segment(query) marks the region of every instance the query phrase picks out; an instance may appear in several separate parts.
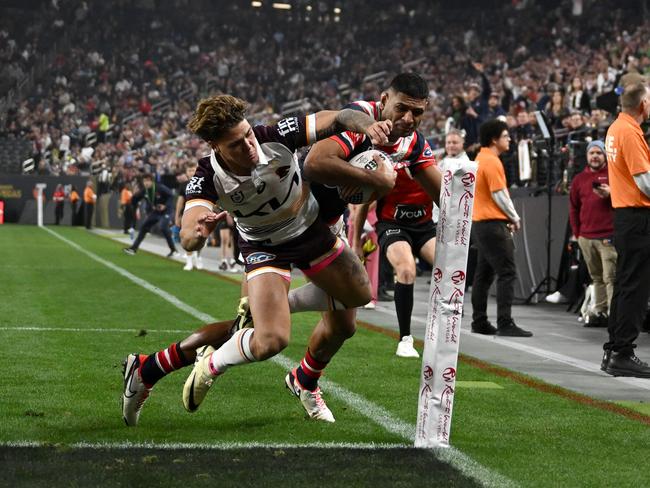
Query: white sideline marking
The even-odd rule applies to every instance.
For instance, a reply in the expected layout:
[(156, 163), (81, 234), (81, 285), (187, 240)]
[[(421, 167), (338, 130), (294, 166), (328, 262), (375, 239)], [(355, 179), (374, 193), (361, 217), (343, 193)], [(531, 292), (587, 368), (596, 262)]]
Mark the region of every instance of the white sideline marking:
[[(412, 445), (407, 444), (371, 443), (354, 443), (320, 442), (299, 444), (282, 443), (238, 442), (220, 442), (208, 444), (202, 443), (166, 443), (144, 442), (130, 442), (98, 442), (94, 443), (82, 442), (67, 444), (66, 447), (84, 449), (150, 449), (173, 450), (190, 449), (215, 450), (253, 449), (260, 448), (277, 449), (310, 448), (335, 449), (339, 448), (352, 449), (414, 449)], [(55, 447), (56, 443), (33, 441), (19, 441), (15, 442), (1, 442), (0, 446), (13, 448), (34, 447)]]
[[(650, 390), (650, 383), (647, 379), (624, 377), (613, 377), (605, 373), (600, 370), (600, 364), (594, 363), (565, 355), (543, 349), (500, 337), (474, 334), (465, 328), (461, 328), (461, 334), (472, 336), (472, 338), (498, 344), (520, 351), (546, 359), (552, 360), (579, 369), (613, 380), (641, 389)], [(391, 309), (381, 306), (376, 306), (376, 310), (389, 315), (396, 317), (396, 313)], [(412, 321), (414, 321), (426, 324), (426, 320), (419, 317), (412, 316)]]
[[(102, 328), (74, 328), (52, 327), (21, 326), (23, 327), (0, 327), (0, 330), (5, 331), (29, 331), (52, 332), (86, 332), (129, 333), (136, 333), (140, 331), (136, 329)], [(142, 329), (149, 333), (187, 333), (192, 331), (189, 329)]]
[[(360, 396), (330, 381), (323, 379), (320, 383), (339, 400), (347, 404), (355, 410), (375, 422), (388, 431), (400, 436), (410, 443), (414, 442), (415, 426), (395, 418), (388, 411)], [(489, 487), (505, 487), (516, 486), (513, 481), (487, 468), (453, 447), (443, 449), (432, 449), (438, 458), (443, 460), (465, 475), (474, 479), (483, 485)], [(110, 262), (81, 247), (50, 229), (43, 227), (46, 231), (75, 248), (92, 259), (106, 266), (140, 286), (157, 295), (188, 314), (205, 322), (216, 322), (215, 318), (194, 308), (172, 295)], [(296, 362), (279, 353), (270, 360), (286, 369), (291, 369)]]
[(108, 261), (85, 249), (54, 231), (46, 227), (41, 227), (46, 231), (95, 261), (102, 264), (128, 279), (138, 285), (159, 296), (181, 310), (203, 322), (214, 322), (218, 320), (204, 313), (185, 303), (169, 293), (142, 279), (136, 276), (124, 269)]

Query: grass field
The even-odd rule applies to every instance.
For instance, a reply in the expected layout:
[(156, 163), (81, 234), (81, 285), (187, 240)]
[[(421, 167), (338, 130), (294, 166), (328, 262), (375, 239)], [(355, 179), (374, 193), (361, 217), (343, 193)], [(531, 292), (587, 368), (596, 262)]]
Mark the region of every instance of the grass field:
[(0, 227), (0, 329), (3, 372), (0, 378), (0, 462), (3, 467), (2, 485), (126, 486), (136, 482), (161, 487), (183, 480), (199, 486), (299, 486), (312, 476), (323, 486), (479, 486), (649, 486), (645, 462), (650, 456), (650, 417), (640, 414), (634, 418), (537, 389), (466, 361), (460, 361), (452, 431), (453, 449), (435, 452), (410, 449), (416, 418), (419, 362), (394, 357), (394, 339), (361, 327), (329, 366), (322, 384), (326, 399), (337, 420), (333, 425), (305, 420), (301, 404), (287, 393), (283, 381), (288, 366), (300, 361), (317, 314), (294, 315), (291, 344), (276, 361), (234, 368), (218, 380), (202, 408), (196, 414), (186, 414), (181, 403), (181, 388), (189, 370), (173, 374), (158, 383), (144, 409), (138, 428), (125, 428), (120, 414), (121, 362), (128, 352), (152, 352), (181, 339), (208, 318), (231, 319), (240, 293), (237, 285), (208, 273), (184, 273), (167, 260), (143, 252), (134, 257), (124, 255), (116, 243), (75, 228), (53, 228), (53, 232), (32, 227), (4, 225)]

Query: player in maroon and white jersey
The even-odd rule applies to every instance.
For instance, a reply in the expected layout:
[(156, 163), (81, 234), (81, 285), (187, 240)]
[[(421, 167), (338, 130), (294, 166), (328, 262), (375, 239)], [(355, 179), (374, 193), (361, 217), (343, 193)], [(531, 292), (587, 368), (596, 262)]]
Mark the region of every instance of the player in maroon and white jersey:
[[(355, 110), (325, 111), (303, 117), (283, 119), (274, 126), (251, 127), (244, 117), (246, 105), (243, 101), (225, 94), (200, 101), (189, 127), (211, 145), (211, 156), (202, 159), (195, 175), (187, 186), (181, 233), (182, 246), (189, 251), (200, 249), (226, 211), (214, 212), (215, 207), (227, 210), (234, 218), (241, 234), (240, 247), (245, 260), (250, 308), (256, 329), (239, 329), (216, 350), (209, 345), (201, 349), (194, 369), (184, 388), (183, 400), (188, 411), (196, 410), (216, 377), (232, 366), (268, 359), (286, 347), (290, 331), (288, 293), (291, 264), (299, 268), (312, 280), (303, 289), (302, 304), (308, 303), (310, 311), (352, 308), (369, 302), (370, 291), (367, 276), (354, 253), (332, 234), (318, 214), (318, 205), (302, 180), (294, 150), (345, 129), (363, 132), (377, 142), (386, 141), (391, 124), (378, 122)], [(300, 366), (287, 375), (287, 386), (300, 400), (311, 417), (334, 422), (333, 416), (322, 399), (317, 379), (328, 362), (354, 330), (342, 329), (335, 323), (321, 322), (312, 335), (307, 353)], [(155, 382), (171, 371), (190, 364), (194, 352), (187, 350), (188, 345), (196, 345), (197, 336), (206, 337), (200, 330), (187, 339), (149, 356), (129, 355), (125, 363), (125, 382), (123, 398), (123, 415), (128, 426), (137, 424), (142, 406)], [(231, 321), (213, 325), (210, 332), (215, 342), (228, 337)]]
[[(355, 102), (347, 107), (365, 112), (377, 120), (392, 120), (392, 128), (387, 144), (372, 145), (372, 141), (362, 135), (346, 132), (315, 144), (305, 162), (305, 177), (333, 185), (346, 183), (345, 178), (357, 171), (345, 161), (372, 147), (390, 154), (397, 172), (397, 179), (393, 190), (377, 202), (377, 232), (382, 250), (395, 269), (397, 280), (395, 292), (395, 302), (401, 337), (397, 352), (400, 357), (417, 357), (410, 331), (410, 322), (413, 304), (413, 286), (415, 279), (415, 264), (413, 253), (418, 254), (428, 262), (432, 262), (435, 249), (435, 227), (432, 222), (432, 202), (438, 202), (441, 177), (430, 146), (417, 129), (428, 103), (428, 88), (426, 82), (415, 73), (402, 73), (395, 76), (387, 90), (383, 92), (379, 102)], [(368, 205), (363, 205), (355, 215), (351, 243), (356, 252), (361, 255), (358, 229), (362, 228), (366, 218)], [(311, 160), (319, 163), (310, 165)], [(321, 197), (318, 202), (327, 200)]]

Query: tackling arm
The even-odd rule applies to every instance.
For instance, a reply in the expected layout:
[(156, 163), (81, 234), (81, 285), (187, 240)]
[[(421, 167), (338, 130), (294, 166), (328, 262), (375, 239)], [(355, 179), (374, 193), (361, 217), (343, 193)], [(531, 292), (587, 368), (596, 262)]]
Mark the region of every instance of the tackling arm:
[(389, 121), (376, 121), (364, 112), (358, 110), (348, 109), (344, 109), (340, 111), (320, 111), (315, 114), (316, 124), (315, 130), (316, 136), (316, 140), (319, 141), (341, 132), (348, 131), (365, 134), (370, 138), (373, 144), (386, 144), (393, 124)]
[(386, 194), (393, 188), (396, 176), (396, 172), (389, 167), (377, 156), (378, 169), (373, 171), (355, 167), (351, 165), (344, 159), (346, 156), (341, 146), (335, 141), (331, 139), (326, 139), (315, 144), (308, 154), (304, 164), (305, 176), (307, 180), (327, 185), (348, 186), (370, 186), (376, 189), (380, 195)]

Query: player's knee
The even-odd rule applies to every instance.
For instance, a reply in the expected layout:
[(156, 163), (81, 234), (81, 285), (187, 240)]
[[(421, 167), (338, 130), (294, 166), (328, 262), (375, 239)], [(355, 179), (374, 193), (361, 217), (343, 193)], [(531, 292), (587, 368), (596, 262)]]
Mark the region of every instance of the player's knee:
[(411, 284), (415, 282), (416, 274), (415, 266), (403, 266), (396, 270), (397, 281), (404, 284)]
[(356, 330), (356, 324), (354, 320), (346, 323), (336, 331), (339, 337), (345, 340), (350, 339), (355, 334)]
[[(259, 361), (268, 359), (276, 355), (286, 348), (289, 342), (289, 336), (282, 334), (269, 334), (262, 337), (260, 337), (251, 348), (254, 356)], [(253, 337), (257, 337), (255, 333)]]
[(354, 293), (350, 294), (348, 299), (345, 302), (347, 308), (354, 308), (361, 307), (365, 305), (371, 301), (372, 297), (372, 292), (371, 288), (370, 283), (366, 281), (358, 286)]

